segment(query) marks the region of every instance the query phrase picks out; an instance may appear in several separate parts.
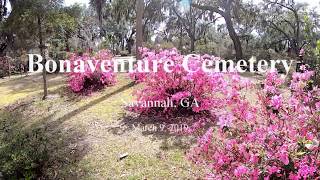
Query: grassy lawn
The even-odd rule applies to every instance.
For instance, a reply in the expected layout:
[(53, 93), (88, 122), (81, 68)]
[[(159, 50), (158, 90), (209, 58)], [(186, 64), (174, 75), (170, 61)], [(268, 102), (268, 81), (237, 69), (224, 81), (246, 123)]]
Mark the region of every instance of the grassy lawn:
[[(151, 120), (145, 119), (127, 111), (123, 107), (125, 102), (133, 101), (132, 92), (139, 87), (131, 82), (126, 74), (119, 74), (117, 86), (107, 88), (88, 97), (81, 97), (71, 94), (65, 84), (65, 78), (61, 75), (49, 75), (49, 87), (50, 95), (47, 101), (41, 101), (42, 81), (41, 75), (33, 75), (26, 77), (19, 76), (0, 80), (0, 167), (3, 172), (9, 172), (17, 177), (23, 175), (29, 177), (36, 175), (48, 179), (195, 179), (200, 177), (201, 171), (185, 159), (185, 154), (193, 143), (192, 138), (154, 131), (147, 132), (140, 128), (135, 128), (138, 123), (142, 126), (156, 124)], [(118, 158), (123, 154), (129, 155), (122, 160)]]

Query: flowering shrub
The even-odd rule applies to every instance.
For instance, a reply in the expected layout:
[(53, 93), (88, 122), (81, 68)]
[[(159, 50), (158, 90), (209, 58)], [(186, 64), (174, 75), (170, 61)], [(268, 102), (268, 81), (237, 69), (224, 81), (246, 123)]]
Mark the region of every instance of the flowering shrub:
[[(142, 55), (147, 63), (145, 63), (141, 66), (136, 66), (136, 71), (130, 74), (131, 78), (144, 85), (142, 90), (135, 92), (138, 102), (163, 102), (168, 100), (173, 102), (173, 107), (154, 107), (136, 106), (130, 109), (141, 114), (158, 115), (164, 115), (171, 116), (176, 115), (207, 114), (213, 108), (217, 108), (224, 105), (220, 103), (221, 99), (218, 95), (222, 93), (226, 85), (224, 78), (225, 75), (221, 73), (207, 73), (202, 70), (191, 72), (187, 71), (182, 67), (184, 56), (178, 53), (176, 49), (164, 50), (157, 53), (144, 48), (142, 51)], [(189, 57), (189, 68), (194, 71), (207, 58), (214, 58), (216, 57), (205, 56), (200, 57)], [(173, 66), (169, 69), (173, 71), (169, 73), (165, 71), (164, 64), (169, 60), (174, 61)], [(140, 69), (150, 68), (157, 67), (157, 72), (147, 72), (137, 71)], [(184, 106), (183, 101), (190, 105), (188, 107)]]
[[(110, 86), (114, 85), (116, 81), (114, 72), (111, 68), (113, 62), (111, 61), (112, 57), (110, 52), (106, 50), (103, 50), (98, 52), (95, 56), (89, 56), (87, 53), (82, 56), (78, 56), (74, 54), (70, 55), (71, 68), (74, 69), (78, 64), (84, 63), (84, 72), (76, 72), (72, 71), (72, 72), (68, 74), (68, 82), (69, 86), (73, 92), (78, 93), (90, 94), (91, 92), (99, 90), (106, 86)], [(103, 72), (101, 69), (101, 64), (103, 60), (111, 60), (110, 64), (105, 63), (105, 68), (109, 72)], [(97, 69), (93, 72), (88, 63), (88, 60), (92, 60), (94, 66)]]
[[(286, 92), (279, 88), (283, 83), (276, 72), (269, 73), (265, 81), (263, 91), (257, 91), (256, 102), (250, 102), (248, 98), (242, 96), (239, 89), (235, 88), (233, 83), (229, 84), (229, 94), (233, 94), (233, 98), (225, 97), (227, 106), (224, 113), (216, 116), (218, 128), (212, 127), (199, 139), (196, 147), (192, 149), (188, 156), (194, 163), (205, 165), (209, 171), (207, 178), (210, 179), (289, 179), (293, 180), (304, 179), (315, 179), (320, 177), (320, 148), (319, 144), (320, 136), (320, 110), (319, 89), (309, 87), (308, 81), (314, 73), (302, 68), (304, 72), (294, 74), (290, 88), (291, 92)], [(256, 90), (252, 87), (252, 91)]]
[[(193, 73), (187, 72), (181, 66), (184, 56), (180, 55), (175, 49), (162, 51), (158, 53), (143, 49), (143, 56), (149, 66), (153, 66), (154, 60), (158, 61), (156, 66), (162, 66), (165, 60), (171, 60), (175, 62), (171, 73), (166, 73), (162, 68), (158, 68), (158, 72), (148, 74), (136, 72), (131, 74), (131, 78), (145, 85), (141, 91), (136, 92), (137, 100), (144, 102), (173, 100), (175, 107), (169, 108), (137, 106), (132, 110), (144, 114), (178, 115), (182, 114), (186, 115), (197, 114), (198, 119), (186, 132), (193, 133), (204, 131), (205, 127), (212, 126), (198, 140), (197, 146), (190, 151), (188, 158), (196, 164), (203, 165), (209, 170), (207, 179), (314, 179), (320, 177), (320, 148), (319, 144), (320, 136), (320, 89), (310, 86), (310, 80), (314, 73), (307, 70), (305, 66), (301, 66), (302, 73), (294, 73), (289, 91), (284, 89), (284, 80), (275, 72), (268, 73), (262, 90), (258, 89), (249, 81), (241, 78), (238, 74), (234, 73), (223, 74), (219, 73), (206, 73), (201, 70)], [(204, 59), (213, 57), (204, 56), (199, 58), (191, 57), (189, 63), (191, 69), (196, 68)], [(200, 106), (188, 107), (183, 107), (178, 103), (183, 99), (190, 101), (196, 99)], [(254, 97), (244, 97), (248, 91), (257, 93)]]

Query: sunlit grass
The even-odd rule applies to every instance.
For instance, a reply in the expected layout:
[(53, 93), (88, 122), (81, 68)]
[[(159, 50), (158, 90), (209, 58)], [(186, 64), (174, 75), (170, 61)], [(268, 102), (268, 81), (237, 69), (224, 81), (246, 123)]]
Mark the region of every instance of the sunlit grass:
[[(10, 128), (10, 141), (0, 143), (7, 144), (16, 141), (30, 142), (29, 135), (21, 139), (21, 132), (29, 134), (40, 129), (39, 134), (31, 139), (34, 144), (43, 144), (41, 137), (46, 137), (45, 143), (51, 148), (46, 168), (43, 173), (49, 178), (106, 179), (160, 179), (175, 178), (186, 179), (192, 177), (199, 177), (196, 168), (184, 158), (187, 149), (178, 147), (166, 140), (175, 141), (175, 137), (168, 136), (146, 135), (138, 129), (132, 129), (119, 134), (110, 131), (110, 127), (118, 126), (126, 112), (124, 108), (125, 102), (130, 102), (134, 100), (132, 94), (140, 85), (128, 86), (133, 83), (126, 74), (118, 74), (118, 82), (115, 86), (106, 88), (89, 96), (80, 96), (72, 94), (66, 87), (65, 78), (60, 75), (49, 75), (49, 98), (45, 101), (41, 101), (42, 87), (41, 75), (25, 77), (14, 77), (10, 79), (0, 80), (0, 93), (1, 97), (0, 108), (9, 105), (9, 110), (2, 110), (0, 120), (6, 128)], [(13, 149), (11, 153), (37, 150), (35, 149)], [(120, 161), (118, 156), (123, 153), (129, 153), (128, 157)], [(30, 157), (31, 161), (38, 157)], [(0, 133), (0, 137), (6, 134)]]
[[(13, 103), (20, 99), (21, 99), (39, 94), (43, 92), (43, 83), (41, 74), (35, 74), (37, 75), (26, 76), (28, 77), (22, 76), (13, 76), (9, 78), (4, 79), (0, 79), (0, 107), (8, 105)], [(65, 77), (61, 75), (52, 74), (51, 76), (49, 73), (48, 78), (48, 90), (52, 91), (57, 89), (60, 88), (65, 85)]]

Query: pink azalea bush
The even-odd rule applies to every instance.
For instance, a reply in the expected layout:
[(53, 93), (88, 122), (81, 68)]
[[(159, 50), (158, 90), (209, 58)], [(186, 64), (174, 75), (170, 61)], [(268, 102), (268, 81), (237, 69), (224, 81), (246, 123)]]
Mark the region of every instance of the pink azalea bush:
[[(138, 101), (164, 101), (169, 98), (174, 102), (174, 108), (144, 107), (138, 106), (131, 109), (142, 114), (179, 115), (183, 114), (188, 116), (196, 114), (196, 121), (187, 129), (187, 133), (198, 134), (199, 136), (197, 145), (188, 153), (188, 158), (198, 165), (203, 165), (209, 171), (206, 179), (289, 179), (293, 180), (304, 179), (315, 179), (320, 177), (320, 149), (319, 145), (320, 137), (320, 89), (310, 86), (310, 80), (314, 73), (302, 67), (302, 73), (294, 73), (289, 90), (285, 88), (284, 81), (277, 72), (269, 72), (261, 90), (248, 80), (242, 78), (236, 73), (208, 73), (200, 71), (190, 73), (185, 71), (181, 65), (184, 57), (174, 49), (157, 52), (143, 49), (143, 59), (149, 62), (149, 67), (153, 66), (152, 62), (156, 60), (161, 67), (164, 61), (168, 59), (175, 61), (172, 73), (167, 73), (160, 67), (156, 73), (131, 73), (131, 78), (143, 84), (143, 88), (135, 93)], [(208, 56), (191, 57), (189, 63), (191, 70), (195, 68), (207, 58), (216, 58)], [(199, 107), (185, 108), (180, 106), (179, 102), (182, 98), (191, 101), (195, 98), (199, 103)]]
[(269, 73), (265, 81), (263, 90), (257, 90), (251, 86), (252, 91), (257, 91), (256, 102), (250, 102), (253, 98), (248, 98), (240, 94), (241, 90), (233, 87), (233, 84), (229, 84), (230, 88), (230, 94), (234, 94), (232, 98), (226, 96), (226, 106), (224, 114), (216, 115), (217, 127), (213, 127), (208, 130), (205, 135), (199, 138), (197, 146), (192, 149), (188, 156), (190, 160), (197, 164), (205, 166), (209, 171), (207, 179), (289, 179), (293, 180), (304, 179), (315, 179), (320, 177), (320, 150), (319, 146), (320, 136), (320, 112), (319, 108), (320, 102), (319, 98), (320, 96), (319, 89), (309, 87), (309, 81), (314, 72), (306, 71), (302, 73), (297, 73), (293, 75), (293, 79), (290, 88), (291, 92), (284, 91), (281, 87), (284, 82), (275, 72)]
[[(68, 73), (68, 82), (69, 86), (73, 92), (77, 93), (88, 94), (95, 91), (100, 90), (107, 86), (113, 86), (116, 82), (116, 77), (112, 68), (112, 57), (111, 53), (107, 50), (100, 50), (96, 55), (92, 56), (88, 54), (84, 54), (83, 56), (79, 56), (75, 54), (71, 54), (70, 59), (71, 65), (71, 69), (74, 69), (77, 64), (78, 66), (81, 62), (85, 64), (84, 72), (74, 72)], [(101, 69), (101, 64), (103, 60), (110, 60), (110, 63), (105, 63), (105, 68), (109, 72), (103, 72)], [(96, 70), (92, 72), (92, 70), (87, 62), (88, 60), (92, 60)]]
[[(148, 107), (136, 106), (130, 109), (141, 114), (158, 115), (165, 115), (169, 116), (178, 115), (207, 114), (213, 107), (217, 108), (222, 105), (220, 101), (219, 93), (223, 93), (222, 91), (226, 85), (224, 82), (224, 75), (221, 73), (207, 73), (201, 70), (193, 72), (187, 72), (182, 66), (184, 57), (175, 49), (165, 50), (157, 52), (145, 48), (141, 51), (144, 60), (148, 62), (148, 66), (150, 69), (155, 66), (157, 67), (158, 71), (156, 72), (151, 71), (146, 73), (138, 71), (138, 67), (136, 67), (136, 72), (130, 74), (131, 79), (143, 84), (143, 89), (134, 93), (137, 98), (137, 101), (142, 102), (153, 102), (166, 101), (169, 99), (173, 101), (174, 107)], [(204, 56), (200, 57), (189, 57), (189, 68), (194, 71), (207, 58), (214, 58), (216, 57)], [(167, 60), (172, 60), (175, 65), (171, 68), (172, 72), (166, 72), (163, 67)], [(191, 103), (189, 104), (196, 103), (192, 106), (186, 107), (180, 103), (183, 101)], [(146, 64), (144, 64), (143, 69), (146, 68)]]

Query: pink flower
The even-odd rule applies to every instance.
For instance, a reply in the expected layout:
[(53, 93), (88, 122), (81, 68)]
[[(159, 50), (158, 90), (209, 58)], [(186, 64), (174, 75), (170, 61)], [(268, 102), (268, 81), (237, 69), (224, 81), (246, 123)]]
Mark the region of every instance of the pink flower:
[(249, 171), (249, 169), (245, 166), (244, 167), (243, 165), (238, 167), (234, 170), (234, 174), (236, 177), (240, 177), (247, 174)]
[(288, 165), (289, 163), (289, 157), (287, 152), (285, 150), (283, 153), (282, 151), (279, 155), (279, 159), (285, 164), (283, 165)]
[(301, 71), (306, 71), (307, 69), (308, 68), (304, 65), (300, 66), (300, 68)]
[(172, 100), (179, 101), (190, 96), (191, 94), (191, 93), (187, 91), (182, 91), (184, 92), (179, 92), (173, 95), (172, 96)]
[(292, 180), (300, 180), (300, 176), (292, 173), (289, 175), (289, 179)]
[(271, 105), (275, 110), (279, 110), (281, 107), (283, 102), (282, 97), (282, 95), (276, 96), (278, 95), (274, 96), (271, 98)]
[(255, 155), (251, 155), (250, 160), (251, 163), (256, 164), (259, 162), (259, 156)]
[(207, 152), (209, 149), (210, 144), (211, 144), (213, 129), (211, 129), (213, 128), (209, 129), (205, 135), (200, 139), (199, 138), (198, 142), (203, 151)]
[(320, 113), (320, 102), (317, 102), (316, 105), (316, 111), (319, 111)]
[(228, 114), (226, 115), (221, 115), (219, 118), (217, 125), (221, 127), (219, 128), (229, 127), (231, 126), (233, 121), (235, 118), (232, 114)]
[(298, 173), (300, 176), (301, 177), (302, 177), (306, 179), (308, 177), (313, 176), (316, 171), (317, 168), (308, 166), (309, 165), (303, 165), (301, 166), (300, 167)]
[(258, 169), (254, 169), (251, 173), (251, 179), (254, 180), (258, 180), (259, 178), (260, 173)]
[(271, 175), (277, 173), (279, 173), (281, 169), (282, 168), (280, 168), (276, 166), (272, 166), (267, 168), (268, 169), (268, 173)]

